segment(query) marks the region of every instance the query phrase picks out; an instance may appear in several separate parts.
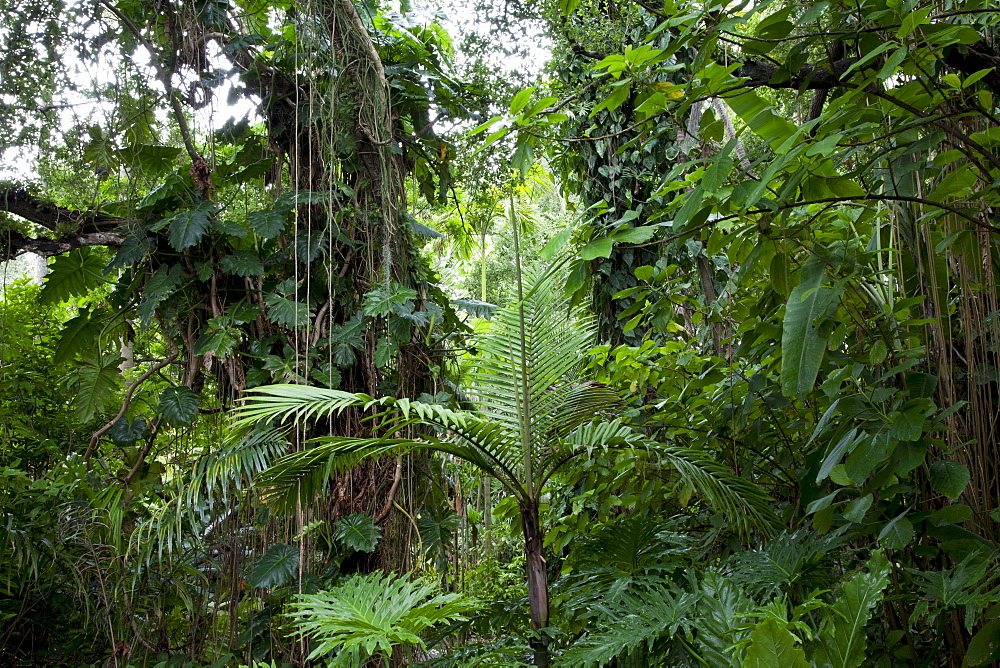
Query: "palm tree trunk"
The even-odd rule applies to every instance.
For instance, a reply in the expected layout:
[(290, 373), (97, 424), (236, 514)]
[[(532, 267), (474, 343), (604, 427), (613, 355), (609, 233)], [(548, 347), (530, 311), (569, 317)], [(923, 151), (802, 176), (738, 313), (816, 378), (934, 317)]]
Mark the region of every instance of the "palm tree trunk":
[[(549, 614), (549, 594), (546, 562), (543, 555), (543, 535), (540, 528), (538, 502), (533, 500), (527, 504), (521, 503), (520, 511), (525, 543), (525, 552), (527, 560), (529, 603), (532, 629), (537, 632), (548, 626)], [(548, 638), (540, 634), (530, 641), (534, 652), (534, 666), (549, 666)]]

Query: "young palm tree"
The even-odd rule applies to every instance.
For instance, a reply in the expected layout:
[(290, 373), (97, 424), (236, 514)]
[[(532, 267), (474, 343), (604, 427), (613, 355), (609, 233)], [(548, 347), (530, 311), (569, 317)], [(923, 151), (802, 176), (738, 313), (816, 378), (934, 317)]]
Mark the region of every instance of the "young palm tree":
[[(273, 501), (293, 508), (299, 494), (305, 503), (325, 487), (330, 475), (350, 468), (361, 460), (420, 449), (440, 451), (468, 461), (495, 480), (518, 502), (526, 555), (531, 625), (537, 631), (549, 625), (549, 589), (539, 512), (541, 495), (552, 475), (572, 460), (600, 449), (637, 449), (677, 472), (683, 481), (701, 492), (712, 505), (727, 513), (739, 530), (774, 527), (776, 521), (762, 492), (695, 449), (650, 442), (614, 417), (622, 406), (616, 392), (607, 386), (582, 380), (577, 376), (581, 361), (594, 340), (594, 325), (548, 288), (548, 281), (540, 281), (525, 295), (519, 284), (519, 301), (495, 314), (491, 330), (478, 341), (470, 393), (478, 409), (465, 411), (389, 397), (380, 398), (306, 386), (278, 385), (257, 388), (252, 399), (242, 408), (239, 423), (246, 426), (273, 420), (309, 421), (353, 406), (376, 410), (370, 419), (376, 419), (384, 436), (377, 438), (349, 438), (333, 436), (314, 439), (315, 447), (284, 457), (258, 477), (259, 488)], [(416, 440), (395, 437), (412, 424), (430, 425), (437, 434)], [(534, 644), (535, 665), (549, 665), (548, 648), (540, 633)]]

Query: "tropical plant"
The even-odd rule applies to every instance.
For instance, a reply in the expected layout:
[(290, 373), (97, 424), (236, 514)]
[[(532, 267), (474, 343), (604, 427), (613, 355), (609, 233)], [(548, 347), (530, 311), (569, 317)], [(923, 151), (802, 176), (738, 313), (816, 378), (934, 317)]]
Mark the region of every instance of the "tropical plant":
[[(701, 451), (648, 441), (611, 414), (621, 405), (618, 395), (607, 386), (579, 379), (577, 372), (593, 340), (593, 325), (554, 294), (544, 277), (525, 293), (519, 284), (520, 300), (496, 313), (491, 330), (478, 340), (470, 393), (478, 409), (463, 411), (391, 397), (379, 398), (308, 386), (278, 385), (255, 388), (251, 399), (240, 411), (240, 423), (248, 426), (275, 419), (302, 422), (340, 412), (349, 407), (378, 410), (372, 417), (384, 435), (365, 439), (330, 436), (314, 439), (315, 447), (284, 457), (257, 478), (264, 497), (291, 507), (299, 497), (307, 501), (325, 486), (329, 476), (364, 459), (413, 450), (435, 450), (466, 460), (494, 479), (517, 501), (527, 561), (529, 599), (532, 627), (539, 633), (549, 623), (549, 590), (539, 509), (547, 481), (571, 460), (605, 448), (640, 451), (676, 471), (685, 484), (701, 492), (741, 530), (769, 529), (777, 523), (764, 495), (749, 482), (732, 474)], [(395, 437), (417, 423), (435, 428), (438, 433), (416, 439)], [(535, 643), (535, 664), (548, 665), (548, 653), (543, 635)]]
[(479, 605), (475, 600), (454, 593), (440, 594), (433, 583), (412, 581), (376, 571), (372, 573), (353, 577), (337, 588), (311, 595), (303, 595), (291, 604), (289, 614), (297, 633), (312, 637), (316, 642), (309, 659), (319, 658), (337, 651), (330, 665), (358, 667), (370, 664), (368, 659), (373, 658), (385, 666), (395, 647), (402, 646), (426, 648), (420, 633), (440, 623), (465, 620), (464, 614)]

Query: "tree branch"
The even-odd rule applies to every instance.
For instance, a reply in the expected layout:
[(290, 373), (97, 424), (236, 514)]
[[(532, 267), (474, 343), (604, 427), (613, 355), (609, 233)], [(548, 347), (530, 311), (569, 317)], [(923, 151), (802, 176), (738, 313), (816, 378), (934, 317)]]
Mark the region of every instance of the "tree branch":
[(23, 188), (14, 186), (0, 189), (0, 211), (6, 211), (45, 228), (54, 231), (62, 224), (70, 223), (82, 231), (106, 232), (113, 229), (127, 220), (103, 214), (66, 209), (44, 201), (36, 197)]
[(0, 231), (0, 262), (9, 260), (29, 252), (48, 257), (86, 246), (120, 247), (124, 238), (121, 234), (111, 231), (128, 220), (103, 214), (66, 209), (41, 200), (19, 187), (0, 188), (0, 211), (13, 214), (53, 232), (68, 229), (72, 230), (55, 239), (30, 237), (13, 230)]
[(101, 437), (111, 429), (117, 420), (121, 419), (125, 414), (129, 407), (133, 396), (137, 388), (150, 377), (160, 370), (174, 362), (178, 358), (178, 353), (174, 352), (170, 357), (157, 363), (131, 383), (128, 388), (125, 395), (120, 409), (116, 416), (93, 434), (84, 455), (83, 460), (89, 470), (90, 466), (90, 459)]
[(854, 58), (844, 58), (823, 66), (805, 65), (793, 75), (787, 77), (787, 73), (779, 72), (779, 66), (759, 61), (748, 61), (735, 71), (735, 77), (749, 77), (748, 85), (761, 86), (778, 89), (783, 88), (803, 90), (819, 90), (828, 89), (843, 85), (842, 78), (846, 72), (858, 59)]
[(11, 231), (6, 233), (0, 232), (0, 262), (13, 259), (25, 253), (33, 253), (46, 257), (62, 254), (74, 249), (89, 246), (120, 247), (125, 239), (122, 235), (111, 232), (94, 232), (69, 235), (57, 239), (35, 238), (26, 237), (18, 233)]

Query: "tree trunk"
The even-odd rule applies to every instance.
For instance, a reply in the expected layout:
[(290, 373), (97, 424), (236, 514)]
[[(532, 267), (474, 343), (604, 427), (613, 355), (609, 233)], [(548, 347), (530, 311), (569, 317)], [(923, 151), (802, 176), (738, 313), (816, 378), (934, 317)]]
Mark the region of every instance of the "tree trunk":
[(549, 666), (548, 642), (543, 630), (548, 626), (549, 614), (549, 594), (546, 562), (543, 555), (543, 535), (540, 528), (538, 502), (533, 500), (527, 504), (521, 503), (520, 511), (525, 543), (525, 551), (527, 562), (528, 590), (532, 631), (538, 632), (531, 642), (534, 653), (534, 666)]

